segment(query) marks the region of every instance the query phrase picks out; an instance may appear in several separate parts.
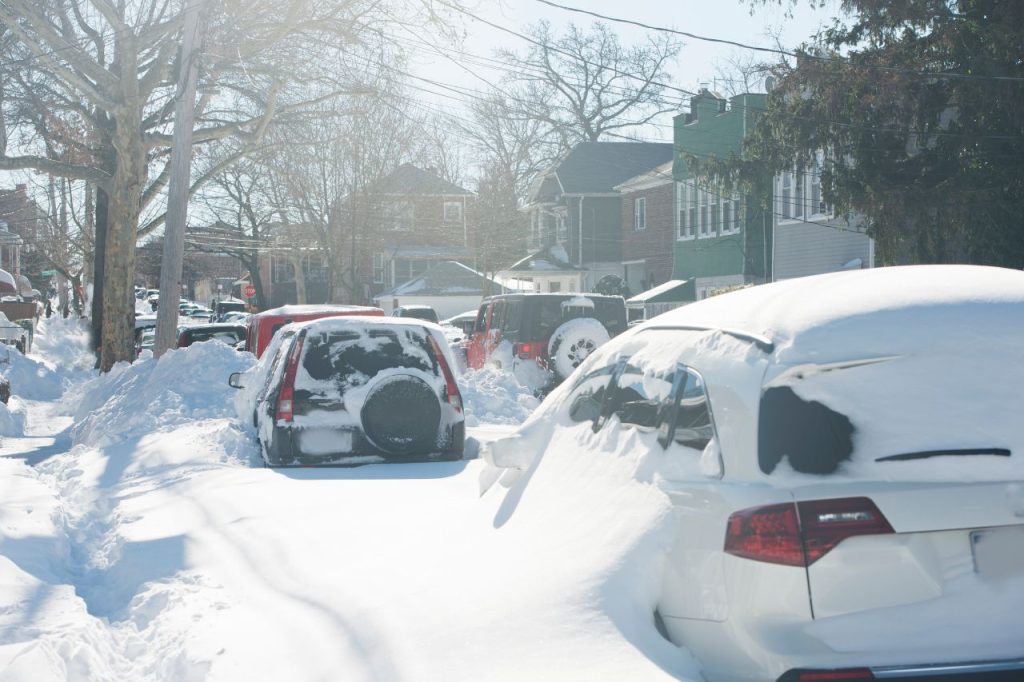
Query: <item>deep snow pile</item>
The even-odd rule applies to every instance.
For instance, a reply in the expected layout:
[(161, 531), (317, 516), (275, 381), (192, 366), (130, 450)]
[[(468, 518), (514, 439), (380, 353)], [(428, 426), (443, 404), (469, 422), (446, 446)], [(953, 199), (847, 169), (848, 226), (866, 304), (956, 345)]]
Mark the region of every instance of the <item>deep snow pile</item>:
[(464, 402), (467, 426), (476, 426), (483, 423), (500, 424), (521, 424), (540, 403), (531, 389), (519, 381), (514, 374), (493, 368), (485, 368), (478, 370), (468, 370), (457, 379)]
[(151, 358), (116, 366), (110, 372), (84, 384), (72, 392), (71, 400), (76, 406), (73, 436), (75, 444), (101, 446), (142, 436), (148, 433), (190, 424), (203, 419), (229, 419), (234, 416), (232, 402), (234, 391), (226, 382), (230, 373), (245, 371), (253, 364), (253, 355), (240, 352), (215, 340), (169, 351), (159, 360)]
[[(226, 376), (251, 364), (251, 357), (210, 342), (124, 367), (75, 387), (65, 401), (79, 410), (75, 447), (32, 468), (14, 459), (0, 459), (5, 502), (0, 517), (0, 678), (29, 681), (343, 679), (348, 682), (554, 679), (563, 680), (685, 680), (695, 669), (685, 654), (659, 638), (650, 619), (653, 589), (659, 577), (669, 507), (662, 492), (634, 476), (638, 463), (629, 452), (610, 452), (598, 461), (583, 452), (559, 452), (513, 485), (479, 497), (477, 481), (483, 462), (381, 465), (356, 468), (274, 470), (244, 466), (256, 448), (233, 413)], [(507, 384), (507, 403), (493, 412), (510, 418), (522, 390)], [(496, 375), (473, 383), (485, 393), (503, 385)]]

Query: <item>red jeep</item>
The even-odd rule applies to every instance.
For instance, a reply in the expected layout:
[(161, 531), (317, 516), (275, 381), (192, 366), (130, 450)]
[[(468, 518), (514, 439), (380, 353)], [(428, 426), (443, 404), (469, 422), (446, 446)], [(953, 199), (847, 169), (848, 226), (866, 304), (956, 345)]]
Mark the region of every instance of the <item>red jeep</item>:
[(531, 362), (551, 372), (555, 383), (565, 378), (598, 346), (627, 328), (625, 301), (622, 297), (593, 294), (507, 294), (484, 299), (478, 312), (473, 332), (466, 346), (468, 367), (477, 369), (487, 366), (495, 366), (513, 370), (524, 362)]
[(383, 316), (385, 312), (381, 308), (350, 305), (288, 305), (261, 312), (250, 317), (247, 326), (245, 350), (252, 352), (259, 358), (270, 343), (275, 333), (286, 324), (323, 318), (343, 316)]

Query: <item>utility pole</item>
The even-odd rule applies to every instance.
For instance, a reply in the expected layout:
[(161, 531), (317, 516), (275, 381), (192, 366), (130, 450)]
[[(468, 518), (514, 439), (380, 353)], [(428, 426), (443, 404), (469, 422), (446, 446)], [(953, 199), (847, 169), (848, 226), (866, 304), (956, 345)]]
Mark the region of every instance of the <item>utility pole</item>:
[(164, 248), (162, 256), (157, 323), (153, 354), (159, 358), (166, 350), (176, 347), (178, 317), (182, 280), (184, 243), (187, 218), (188, 193), (190, 184), (191, 155), (198, 70), (198, 54), (197, 43), (200, 15), (206, 0), (187, 0), (184, 10), (185, 15), (179, 65), (179, 74), (176, 99), (169, 188), (165, 228)]

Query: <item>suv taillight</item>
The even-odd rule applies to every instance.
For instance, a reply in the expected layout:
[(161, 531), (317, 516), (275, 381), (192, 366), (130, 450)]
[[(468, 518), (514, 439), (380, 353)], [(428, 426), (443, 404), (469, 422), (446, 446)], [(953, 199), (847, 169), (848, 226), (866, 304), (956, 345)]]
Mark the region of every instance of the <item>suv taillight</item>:
[(522, 342), (515, 344), (514, 349), (515, 354), (518, 358), (526, 360), (535, 359), (541, 354), (541, 344), (537, 343)]
[(726, 553), (754, 560), (792, 566), (809, 566), (847, 538), (860, 535), (891, 534), (895, 531), (871, 499), (864, 497), (806, 501), (763, 506), (735, 512), (728, 519), (724, 549)]
[(446, 390), (448, 402), (457, 412), (461, 413), (463, 409), (461, 394), (453, 373), (438, 343), (432, 336), (428, 335), (428, 341), (441, 369), (446, 382)]
[(296, 340), (288, 359), (280, 391), (278, 395), (275, 411), (275, 418), (279, 421), (292, 422), (294, 414), (294, 385), (299, 361), (304, 341), (304, 335), (299, 335)]

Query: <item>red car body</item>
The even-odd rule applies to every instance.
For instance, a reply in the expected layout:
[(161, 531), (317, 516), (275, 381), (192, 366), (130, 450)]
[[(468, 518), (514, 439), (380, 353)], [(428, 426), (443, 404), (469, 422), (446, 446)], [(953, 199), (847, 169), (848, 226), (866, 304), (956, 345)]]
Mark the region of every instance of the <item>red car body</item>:
[(255, 314), (249, 319), (246, 340), (245, 350), (252, 352), (259, 358), (270, 343), (277, 330), (289, 323), (306, 321), (330, 317), (351, 316), (385, 316), (383, 309), (374, 307), (347, 305), (288, 305)]

